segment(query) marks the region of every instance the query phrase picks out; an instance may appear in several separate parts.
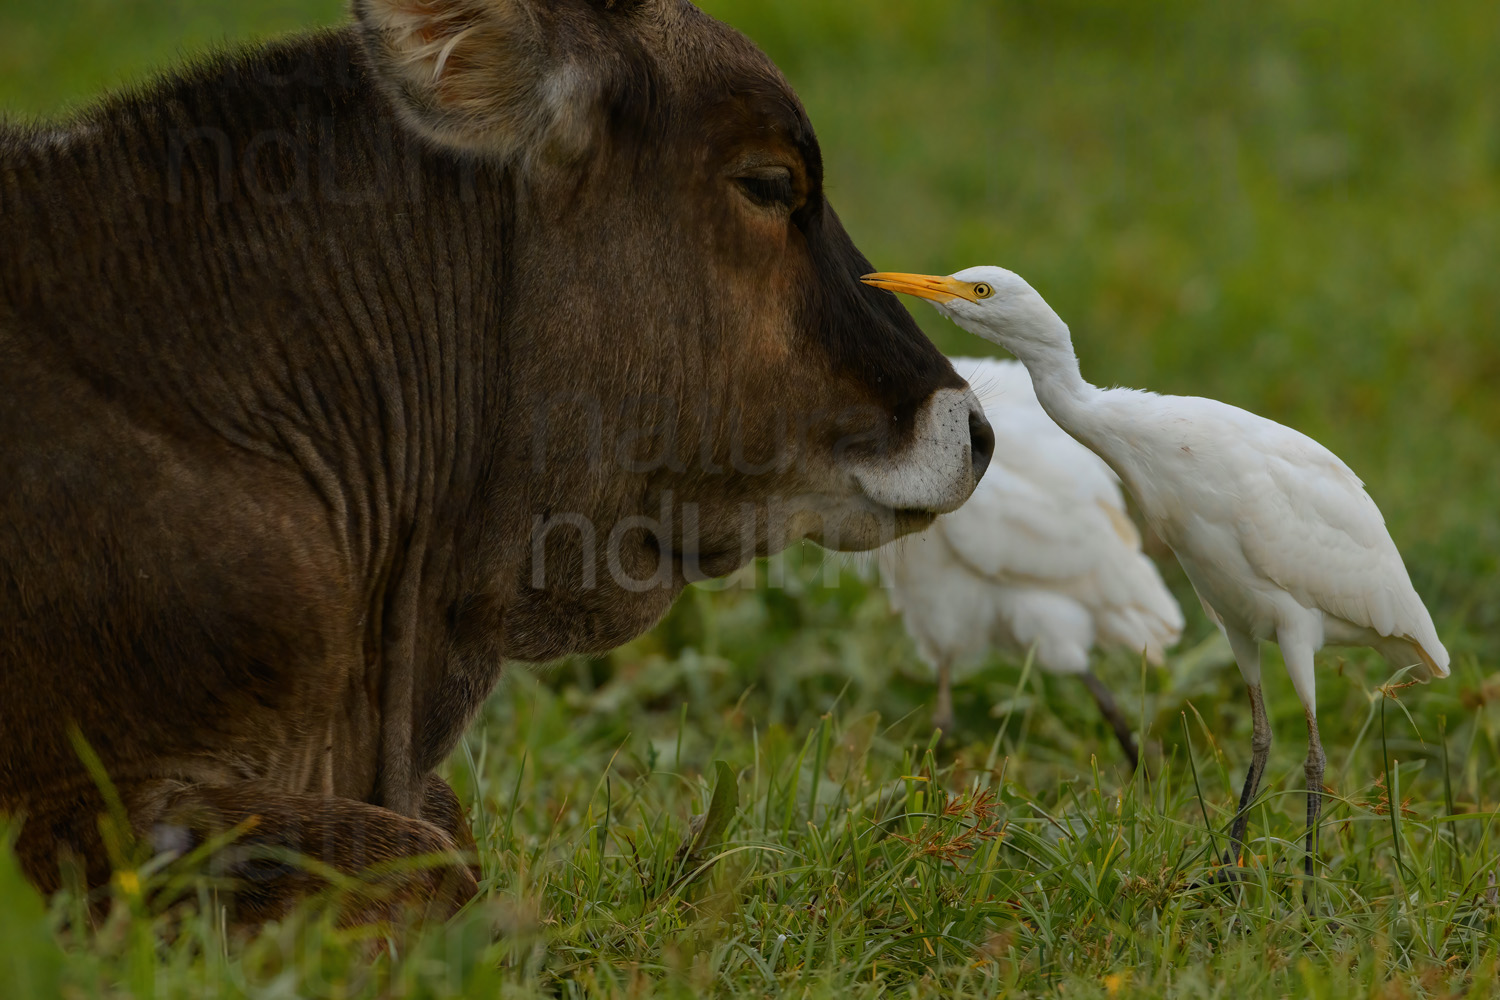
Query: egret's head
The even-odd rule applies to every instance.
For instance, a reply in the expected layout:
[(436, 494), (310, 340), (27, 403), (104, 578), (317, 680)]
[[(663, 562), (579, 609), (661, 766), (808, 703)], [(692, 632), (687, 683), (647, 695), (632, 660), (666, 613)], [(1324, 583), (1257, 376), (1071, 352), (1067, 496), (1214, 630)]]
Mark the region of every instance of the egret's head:
[(962, 270), (946, 277), (888, 272), (870, 274), (861, 278), (866, 284), (927, 299), (945, 316), (963, 328), (1024, 358), (1037, 352), (1066, 348), (1071, 354), (1071, 343), (1067, 328), (1046, 302), (1023, 278), (1011, 271), (995, 266), (977, 266)]

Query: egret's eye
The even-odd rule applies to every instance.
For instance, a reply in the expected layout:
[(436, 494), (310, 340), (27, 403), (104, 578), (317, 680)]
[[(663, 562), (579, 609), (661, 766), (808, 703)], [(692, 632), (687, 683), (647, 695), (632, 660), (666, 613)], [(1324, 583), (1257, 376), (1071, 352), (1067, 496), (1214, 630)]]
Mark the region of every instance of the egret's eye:
[(974, 285), (973, 290), (977, 299), (984, 299), (990, 297), (993, 293), (993, 289), (991, 285), (982, 282)]

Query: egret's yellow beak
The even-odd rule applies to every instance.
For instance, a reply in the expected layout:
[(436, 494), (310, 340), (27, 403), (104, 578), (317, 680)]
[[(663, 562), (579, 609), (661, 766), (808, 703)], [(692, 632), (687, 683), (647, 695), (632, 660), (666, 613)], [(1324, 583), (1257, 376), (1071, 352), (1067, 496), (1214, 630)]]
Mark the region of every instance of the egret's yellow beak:
[(874, 287), (900, 292), (942, 303), (958, 298), (977, 303), (973, 284), (948, 277), (889, 272), (866, 274), (859, 280)]

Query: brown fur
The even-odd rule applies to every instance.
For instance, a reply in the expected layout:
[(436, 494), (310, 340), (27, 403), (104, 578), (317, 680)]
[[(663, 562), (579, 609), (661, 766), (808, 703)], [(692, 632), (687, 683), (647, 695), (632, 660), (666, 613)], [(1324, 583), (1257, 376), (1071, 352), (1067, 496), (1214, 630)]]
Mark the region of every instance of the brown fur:
[[(0, 811), (25, 817), (17, 848), (28, 876), (46, 891), (59, 886), (59, 858), (75, 857), (95, 886), (109, 875), (96, 821), (103, 804), (68, 734), (75, 725), (117, 785), (138, 834), (177, 847), (250, 820), (246, 843), (299, 850), (345, 873), (416, 854), (473, 847), (456, 801), (433, 776), (510, 657), (537, 660), (614, 646), (653, 625), (688, 579), (722, 573), (803, 533), (853, 548), (929, 523), (930, 513), (880, 511), (854, 495), (836, 455), (899, 453), (925, 400), (960, 381), (892, 297), (858, 284), (867, 266), (823, 197), (819, 150), (803, 111), (781, 76), (747, 40), (683, 3), (487, 0), (358, 0), (354, 27), (221, 56), (49, 127), (0, 127), (0, 712)], [(313, 882), (240, 853), (241, 915), (251, 921), (284, 912)], [(408, 877), (410, 895), (449, 910), (475, 891), (472, 873), (459, 865)], [(791, 171), (792, 203), (758, 205), (737, 177), (771, 163)], [(564, 527), (534, 545), (537, 521), (566, 513), (600, 529), (596, 549)]]

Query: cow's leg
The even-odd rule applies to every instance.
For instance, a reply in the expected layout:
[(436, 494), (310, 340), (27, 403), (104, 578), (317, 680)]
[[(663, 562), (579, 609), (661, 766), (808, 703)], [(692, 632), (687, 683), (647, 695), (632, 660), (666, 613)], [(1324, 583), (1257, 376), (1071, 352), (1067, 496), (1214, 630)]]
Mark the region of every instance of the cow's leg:
[[(355, 880), (354, 890), (338, 899), (341, 921), (353, 924), (392, 920), (412, 911), (440, 919), (450, 916), (478, 891), (462, 845), (437, 823), (411, 818), (368, 803), (343, 798), (282, 792), (257, 782), (229, 785), (180, 787), (167, 796), (146, 833), (157, 847), (180, 851), (235, 831), (230, 841), (212, 857), (210, 872), (228, 880), (235, 920), (253, 924), (283, 916), (302, 899), (330, 888), (321, 868)], [(452, 807), (444, 820), (460, 817), (452, 790), (443, 785)], [(429, 782), (427, 791), (435, 801), (443, 798)]]

